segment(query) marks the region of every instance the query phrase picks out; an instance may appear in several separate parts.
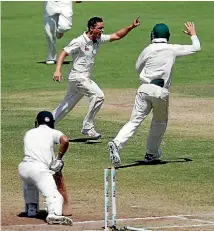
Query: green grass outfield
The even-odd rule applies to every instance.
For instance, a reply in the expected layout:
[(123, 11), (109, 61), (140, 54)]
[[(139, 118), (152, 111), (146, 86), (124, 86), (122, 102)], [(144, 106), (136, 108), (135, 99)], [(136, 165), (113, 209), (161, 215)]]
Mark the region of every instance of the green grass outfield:
[[(169, 162), (162, 165), (128, 167), (120, 169), (117, 176), (118, 202), (118, 217), (156, 216), (161, 215), (206, 213), (213, 212), (214, 206), (214, 173), (213, 169), (214, 161), (213, 146), (214, 119), (213, 107), (214, 97), (214, 78), (213, 71), (214, 57), (213, 2), (84, 2), (80, 4), (74, 4), (73, 28), (61, 40), (57, 41), (58, 52), (73, 38), (86, 30), (86, 23), (89, 18), (96, 15), (104, 18), (105, 24), (105, 33), (111, 33), (131, 23), (140, 14), (141, 26), (130, 33), (127, 37), (120, 41), (102, 46), (97, 57), (94, 69), (94, 79), (106, 94), (106, 102), (97, 117), (96, 126), (105, 136), (99, 144), (71, 143), (69, 151), (66, 155), (64, 172), (73, 208), (74, 219), (79, 220), (86, 218), (93, 219), (103, 219), (103, 168), (109, 165), (108, 151), (106, 147), (109, 140), (116, 135), (119, 130), (129, 118), (132, 106), (121, 107), (128, 103), (133, 105), (134, 95), (139, 83), (137, 74), (134, 68), (135, 62), (140, 52), (149, 42), (150, 31), (155, 23), (163, 22), (169, 25), (171, 32), (171, 43), (190, 44), (190, 38), (182, 33), (184, 22), (194, 20), (203, 51), (195, 55), (178, 59), (174, 69), (172, 93), (172, 104), (172, 118), (169, 122), (169, 127), (164, 138), (163, 147), (164, 154), (163, 159)], [(53, 110), (63, 97), (67, 87), (66, 81), (60, 84), (52, 81), (52, 76), (55, 66), (49, 66), (39, 63), (45, 60), (46, 54), (46, 43), (43, 22), (43, 2), (1, 2), (2, 29), (1, 38), (2, 58), (1, 66), (2, 74), (2, 128), (1, 132), (2, 146), (2, 201), (3, 221), (8, 210), (13, 207), (10, 213), (11, 219), (23, 210), (23, 202), (21, 184), (18, 174), (17, 167), (23, 156), (23, 137), (26, 131), (33, 127), (35, 117), (38, 111), (44, 109)], [(127, 166), (144, 157), (145, 143), (150, 120), (149, 118), (121, 152), (122, 163)], [(82, 120), (87, 111), (87, 102), (83, 100), (78, 107), (61, 121), (57, 127), (72, 139), (84, 137), (80, 134)], [(70, 65), (63, 65), (63, 73), (66, 77)], [(183, 162), (180, 158), (188, 158), (193, 161)], [(17, 201), (11, 204), (11, 194)], [(132, 207), (137, 205), (143, 206), (137, 210)]]

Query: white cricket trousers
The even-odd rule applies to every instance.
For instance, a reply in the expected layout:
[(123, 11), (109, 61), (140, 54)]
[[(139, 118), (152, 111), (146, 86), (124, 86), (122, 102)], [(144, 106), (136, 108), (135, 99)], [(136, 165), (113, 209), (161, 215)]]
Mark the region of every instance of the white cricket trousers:
[(126, 143), (132, 136), (139, 126), (144, 120), (152, 109), (153, 117), (151, 123), (149, 134), (147, 140), (147, 148), (146, 152), (150, 154), (157, 154), (164, 134), (167, 126), (168, 118), (168, 98), (164, 99), (153, 97), (155, 96), (150, 96), (142, 92), (137, 92), (135, 102), (129, 122), (124, 125), (117, 135), (114, 140), (115, 144), (119, 147), (119, 149), (123, 147)]
[(38, 189), (45, 198), (47, 206), (48, 212), (48, 214), (51, 214), (62, 215), (63, 198), (57, 189), (57, 187), (55, 181), (53, 177), (54, 172), (48, 169), (48, 167), (42, 163), (36, 161), (28, 162), (24, 161), (20, 163), (18, 168), (19, 174), (24, 184), (24, 196), (25, 204), (34, 203), (38, 204)]
[(56, 54), (56, 32), (63, 33), (68, 30), (71, 29), (72, 23), (72, 14), (73, 16), (72, 7), (72, 3), (68, 4), (62, 3), (59, 2), (55, 3), (52, 1), (46, 1), (45, 4), (44, 22), (48, 48), (47, 51), (47, 55), (46, 60), (56, 60), (57, 55)]
[(94, 123), (95, 117), (97, 113), (100, 109), (104, 101), (105, 96), (103, 92), (95, 82), (89, 78), (88, 78), (84, 76), (84, 77), (73, 78), (69, 80), (69, 84), (67, 92), (64, 98), (64, 99), (52, 113), (55, 119), (55, 124), (56, 124), (69, 112), (70, 112), (79, 101), (84, 96), (88, 97), (89, 101), (89, 103), (88, 112), (83, 121), (83, 125), (82, 129), (89, 129), (94, 128)]

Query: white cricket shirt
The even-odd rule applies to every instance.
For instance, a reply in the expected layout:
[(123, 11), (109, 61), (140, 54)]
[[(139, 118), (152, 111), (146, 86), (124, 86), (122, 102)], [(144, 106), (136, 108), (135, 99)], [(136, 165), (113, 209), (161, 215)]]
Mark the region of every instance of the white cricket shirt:
[(80, 73), (91, 73), (93, 65), (94, 65), (95, 57), (99, 48), (102, 43), (110, 41), (110, 35), (108, 35), (102, 34), (100, 38), (99, 38), (94, 42), (88, 38), (88, 37), (84, 31), (83, 35), (80, 36), (72, 40), (64, 49), (68, 54), (72, 56), (72, 67), (70, 71), (74, 73), (75, 74), (79, 72)]
[(166, 39), (162, 38), (154, 39), (151, 44), (144, 49), (138, 58), (136, 64), (136, 70), (140, 75), (140, 79), (141, 83), (145, 84), (149, 84), (154, 79), (158, 79), (160, 78), (164, 80), (164, 88), (169, 89), (171, 82), (171, 74), (173, 66), (175, 62), (176, 57), (186, 56), (194, 53), (200, 50), (200, 42), (197, 36), (191, 36), (192, 45), (184, 45), (168, 44)]
[(41, 162), (45, 164), (49, 167), (52, 162), (55, 158), (54, 151), (54, 144), (59, 144), (60, 140), (60, 138), (63, 134), (63, 133), (57, 130), (49, 128), (47, 125), (41, 125), (38, 127), (27, 131), (24, 137), (24, 152), (25, 158), (24, 156), (24, 161), (36, 161)]

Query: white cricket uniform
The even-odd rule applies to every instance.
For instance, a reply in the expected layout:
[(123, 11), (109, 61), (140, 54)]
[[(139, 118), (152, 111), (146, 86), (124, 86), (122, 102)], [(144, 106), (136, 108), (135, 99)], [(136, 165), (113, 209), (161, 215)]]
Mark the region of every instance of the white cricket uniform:
[(59, 122), (79, 101), (83, 96), (87, 96), (89, 99), (89, 109), (87, 114), (83, 122), (83, 129), (90, 129), (94, 127), (94, 123), (95, 117), (97, 113), (100, 109), (104, 101), (104, 93), (99, 87), (91, 78), (92, 68), (94, 64), (96, 55), (98, 51), (98, 49), (102, 43), (110, 41), (110, 35), (106, 35), (102, 34), (100, 38), (94, 43), (93, 41), (89, 39), (85, 32), (84, 34), (72, 40), (64, 49), (68, 54), (72, 56), (73, 63), (68, 75), (68, 79), (69, 83), (68, 89), (64, 99), (53, 112), (53, 115), (55, 119), (55, 123)]
[(63, 0), (55, 1), (51, 0), (49, 1), (45, 1), (44, 6), (44, 20), (46, 35), (47, 40), (48, 44), (48, 54), (46, 60), (56, 60), (56, 34), (57, 32), (62, 33), (70, 29), (71, 29), (72, 23), (72, 18), (73, 12), (72, 5), (72, 1), (68, 0)]
[[(195, 35), (191, 37), (192, 45), (180, 45), (168, 44), (166, 39), (162, 38), (154, 39), (151, 44), (144, 49), (138, 58), (136, 64), (136, 70), (139, 74), (141, 84), (137, 91), (135, 101), (130, 120), (127, 124), (124, 125), (114, 140), (115, 144), (120, 148), (122, 148), (128, 140), (134, 133), (138, 127), (140, 125), (153, 108), (153, 116), (147, 142), (147, 153), (156, 155), (158, 153), (158, 149), (161, 143), (163, 135), (166, 129), (168, 120), (168, 98), (169, 94), (168, 90), (171, 83), (171, 73), (176, 57), (184, 56), (193, 54), (200, 50), (200, 43), (197, 36)], [(164, 86), (162, 87), (151, 83), (151, 80), (164, 79)]]
[(60, 137), (64, 134), (58, 130), (52, 129), (45, 125), (41, 125), (38, 127), (30, 130), (25, 134), (24, 141), (24, 153), (25, 155), (23, 161), (20, 163), (18, 168), (19, 174), (24, 184), (24, 192), (25, 204), (35, 203), (37, 204), (39, 199), (38, 196), (38, 191), (40, 191), (45, 198), (47, 203), (48, 213), (54, 213), (57, 215), (62, 215), (63, 198), (57, 189), (55, 181), (53, 177), (54, 172), (49, 169), (52, 162), (55, 158), (54, 151), (54, 144), (60, 144)]

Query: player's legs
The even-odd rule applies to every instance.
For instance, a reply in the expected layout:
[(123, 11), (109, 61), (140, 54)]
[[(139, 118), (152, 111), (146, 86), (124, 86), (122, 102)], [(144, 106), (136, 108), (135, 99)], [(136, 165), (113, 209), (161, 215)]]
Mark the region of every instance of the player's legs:
[(152, 107), (151, 106), (150, 97), (144, 93), (138, 92), (135, 99), (135, 102), (129, 122), (124, 125), (117, 135), (114, 140), (108, 143), (108, 147), (110, 156), (110, 159), (113, 165), (116, 165), (121, 163), (120, 158), (119, 149), (121, 149), (132, 136), (139, 126), (149, 113), (150, 112)]
[(27, 183), (23, 182), (23, 190), (25, 205), (25, 212), (27, 213), (28, 217), (35, 217), (39, 211), (39, 192), (35, 185), (29, 182), (30, 183)]
[[(74, 78), (69, 82), (69, 87), (66, 95), (64, 99), (59, 105), (53, 112), (53, 115), (55, 119), (55, 124), (56, 124), (75, 106), (84, 95), (88, 97), (89, 99), (89, 109), (87, 114), (85, 118), (84, 118), (82, 131), (84, 135), (85, 134), (95, 137), (99, 136), (101, 135), (94, 130), (94, 123), (95, 117), (97, 113), (100, 109), (103, 103), (104, 99), (104, 94), (103, 92), (94, 81), (88, 78), (81, 78), (81, 76)], [(93, 135), (92, 133), (88, 134), (89, 130), (93, 130)]]
[(56, 184), (52, 174), (53, 174), (53, 171), (51, 171), (47, 168), (43, 166), (45, 165), (37, 162), (22, 162), (19, 166), (19, 173), (21, 178), (25, 184), (25, 193), (24, 197), (26, 202), (36, 202), (36, 199), (37, 193), (35, 189), (39, 190), (45, 198), (47, 203), (48, 213), (54, 213), (57, 215), (62, 215), (62, 212), (63, 198), (59, 192), (58, 192)]
[(63, 201), (63, 197), (62, 196), (57, 189), (57, 187), (55, 181), (53, 177), (53, 172), (51, 171), (41, 171), (41, 172), (31, 177), (36, 186), (45, 198), (46, 202), (48, 215), (46, 218), (47, 223), (52, 224), (61, 224), (72, 225), (72, 223), (73, 223), (71, 219), (64, 216), (62, 216)]
[(65, 1), (63, 4), (63, 1), (60, 5), (60, 14), (58, 23), (57, 34), (57, 38), (61, 38), (64, 34), (67, 31), (71, 29), (72, 23), (72, 17), (73, 13), (72, 6), (72, 2), (66, 3)]
[(61, 38), (64, 34), (67, 31), (71, 29), (72, 25), (72, 17), (65, 17), (65, 16), (60, 14), (58, 23), (57, 34), (57, 38)]
[(82, 130), (89, 130), (94, 128), (94, 123), (95, 117), (97, 113), (100, 109), (104, 101), (105, 97), (103, 92), (96, 83), (92, 80), (88, 78), (86, 78), (79, 82), (78, 87), (79, 92), (80, 92), (89, 98), (89, 103), (88, 112), (83, 121), (83, 125)]
[(39, 192), (36, 186), (35, 185), (29, 177), (29, 172), (32, 171), (32, 164), (28, 164), (27, 162), (21, 162), (19, 165), (18, 172), (19, 170), (19, 174), (23, 182), (23, 192), (25, 207), (25, 211), (29, 217), (35, 217), (36, 215), (39, 211)]
[(161, 142), (167, 126), (168, 118), (168, 99), (164, 100), (159, 98), (152, 98), (153, 113), (153, 117), (151, 123), (149, 134), (147, 140), (147, 153), (155, 155), (158, 155), (158, 150), (160, 146)]
[(76, 81), (70, 81), (69, 84), (67, 92), (63, 100), (52, 113), (55, 120), (55, 124), (56, 124), (62, 119), (63, 119), (66, 114), (70, 112), (79, 101), (84, 95), (78, 90), (76, 85), (79, 83)]
[[(44, 20), (45, 28), (47, 43), (48, 47), (47, 48), (47, 55), (46, 60), (48, 61), (52, 61), (54, 63), (53, 61), (56, 61), (56, 56), (57, 58), (56, 51), (56, 34), (59, 17), (59, 14), (55, 14), (50, 16), (45, 16)], [(47, 63), (48, 65), (48, 62)]]
[(138, 92), (135, 99), (135, 103), (132, 112), (131, 117), (128, 123), (127, 122), (119, 132), (117, 136), (113, 140), (116, 145), (119, 149), (123, 147), (126, 143), (133, 135), (135, 131), (136, 131), (138, 127), (147, 116), (151, 110), (152, 106), (151, 107), (150, 97), (144, 93)]
[(45, 198), (47, 206), (48, 214), (54, 214), (60, 216), (62, 215), (63, 198), (62, 196), (57, 189), (57, 187), (51, 171), (43, 171), (31, 177), (32, 179), (35, 183), (35, 185), (39, 190)]

